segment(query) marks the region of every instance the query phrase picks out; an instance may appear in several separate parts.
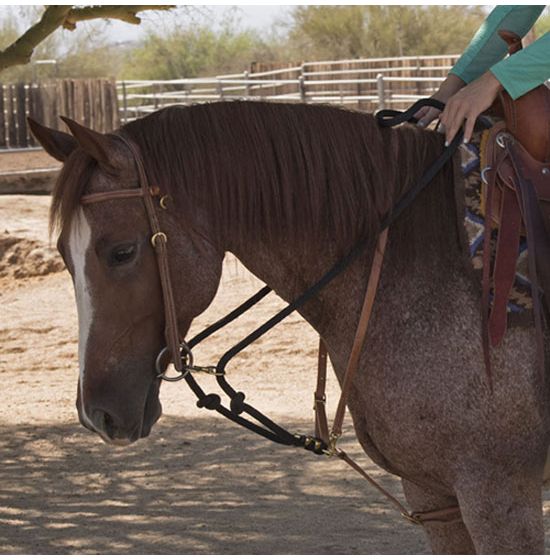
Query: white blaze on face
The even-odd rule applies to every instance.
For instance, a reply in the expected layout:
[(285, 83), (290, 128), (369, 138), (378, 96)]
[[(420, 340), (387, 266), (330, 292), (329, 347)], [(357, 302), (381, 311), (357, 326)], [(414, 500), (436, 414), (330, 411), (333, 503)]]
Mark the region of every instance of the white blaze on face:
[(86, 351), (93, 318), (93, 308), (89, 284), (86, 275), (86, 257), (91, 241), (91, 229), (83, 211), (79, 210), (72, 221), (69, 239), (69, 249), (74, 271), (74, 284), (78, 316), (79, 330), (78, 350), (79, 358), (79, 379), (82, 414), (87, 421), (92, 424), (85, 412), (83, 398), (83, 386), (85, 370)]

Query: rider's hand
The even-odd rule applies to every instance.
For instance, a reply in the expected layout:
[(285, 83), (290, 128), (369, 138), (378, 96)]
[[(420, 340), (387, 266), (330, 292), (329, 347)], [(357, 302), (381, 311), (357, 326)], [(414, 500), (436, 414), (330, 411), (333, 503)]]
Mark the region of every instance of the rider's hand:
[(446, 106), (440, 117), (441, 123), (444, 127), (446, 139), (446, 146), (450, 143), (462, 125), (464, 124), (464, 142), (468, 142), (471, 137), (477, 117), (491, 106), (502, 87), (500, 83), (494, 75), (488, 70), (480, 77), (463, 88), (448, 99)]
[[(431, 98), (445, 103), (457, 92), (464, 87), (465, 82), (457, 76), (453, 74), (449, 74), (445, 80), (441, 84), (437, 92)], [(414, 116), (418, 121), (418, 126), (424, 127), (428, 126), (431, 122), (439, 117), (441, 111), (433, 107), (422, 107)]]

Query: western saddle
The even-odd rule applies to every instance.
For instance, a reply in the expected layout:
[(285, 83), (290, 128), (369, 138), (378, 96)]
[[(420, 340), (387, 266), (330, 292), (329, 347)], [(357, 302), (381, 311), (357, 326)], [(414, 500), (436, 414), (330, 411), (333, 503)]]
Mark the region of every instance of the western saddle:
[[(550, 294), (550, 89), (542, 85), (513, 101), (507, 92), (502, 91), (490, 113), (504, 118), (488, 131), (484, 151), (482, 155), (486, 185), (482, 194), (484, 200), (487, 232), (485, 236), (483, 251), (483, 266), (482, 297), (484, 328), (484, 348), (486, 364), (490, 372), (489, 349), (500, 344), (506, 331), (508, 298), (514, 282), (521, 235), (526, 235), (528, 246), (528, 259), (535, 323), (537, 334), (537, 351), (541, 372), (544, 368), (543, 326), (550, 301), (544, 294)], [(521, 49), (521, 38), (512, 32), (500, 31), (500, 36), (507, 42), (510, 56)], [(497, 227), (494, 263), (491, 271), (491, 232)]]

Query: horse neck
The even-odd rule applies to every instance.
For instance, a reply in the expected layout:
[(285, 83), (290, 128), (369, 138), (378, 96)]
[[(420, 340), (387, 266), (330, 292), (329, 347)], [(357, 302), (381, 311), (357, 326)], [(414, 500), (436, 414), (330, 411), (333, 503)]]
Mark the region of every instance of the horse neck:
[[(430, 290), (441, 289), (465, 275), (464, 258), (457, 228), (457, 209), (453, 187), (454, 172), (449, 166), (426, 192), (421, 195), (391, 228), (379, 292), (387, 295), (398, 286), (401, 301), (411, 301), (423, 295), (429, 297)], [(236, 255), (250, 271), (269, 285), (285, 301), (290, 302), (300, 295), (334, 265), (337, 259), (337, 250), (328, 241), (321, 251), (318, 245), (298, 244), (281, 241), (262, 242), (253, 236), (249, 238), (230, 240), (227, 249)], [(302, 308), (298, 311), (324, 339), (335, 354), (345, 356), (349, 351), (365, 294), (376, 236), (373, 235), (367, 248), (359, 258)]]

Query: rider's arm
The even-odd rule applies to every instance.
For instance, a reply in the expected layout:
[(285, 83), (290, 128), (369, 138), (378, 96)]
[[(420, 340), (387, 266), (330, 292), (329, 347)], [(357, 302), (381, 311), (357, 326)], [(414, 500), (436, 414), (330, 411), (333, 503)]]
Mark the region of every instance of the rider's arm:
[[(507, 52), (507, 45), (498, 35), (498, 30), (506, 30), (514, 32), (522, 37), (529, 31), (546, 6), (521, 6), (497, 6), (489, 15), (472, 40), (464, 53), (450, 72), (462, 79), (465, 83), (469, 83), (476, 79), (489, 69), (496, 69), (495, 75), (507, 90), (511, 82), (521, 81), (508, 70), (508, 66), (517, 55), (502, 61)], [(535, 48), (534, 58), (528, 63), (522, 76), (523, 80), (528, 72), (530, 84), (540, 79), (540, 62), (544, 49), (548, 47), (548, 42)], [(532, 48), (524, 49), (527, 54), (524, 60), (530, 59)], [(546, 35), (533, 44), (533, 46), (545, 39)], [(542, 83), (548, 76), (540, 81), (535, 85)], [(512, 84), (517, 87), (521, 84)], [(500, 80), (501, 76), (505, 82)]]
[(512, 56), (501, 61), (490, 68), (491, 73), (495, 76), (514, 100), (519, 97), (550, 79), (550, 33), (546, 33), (530, 45)]

